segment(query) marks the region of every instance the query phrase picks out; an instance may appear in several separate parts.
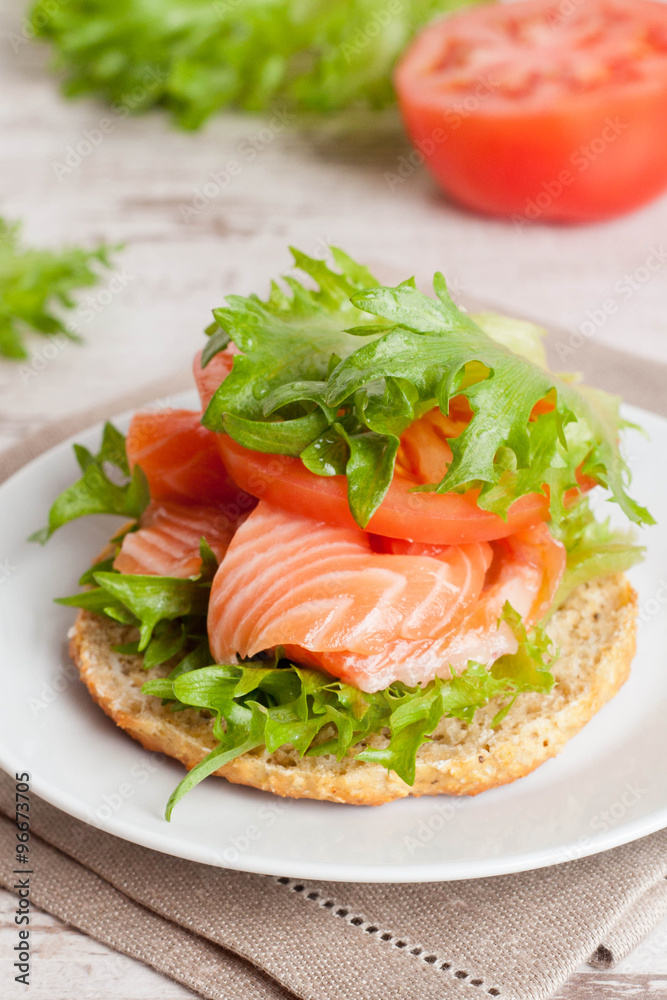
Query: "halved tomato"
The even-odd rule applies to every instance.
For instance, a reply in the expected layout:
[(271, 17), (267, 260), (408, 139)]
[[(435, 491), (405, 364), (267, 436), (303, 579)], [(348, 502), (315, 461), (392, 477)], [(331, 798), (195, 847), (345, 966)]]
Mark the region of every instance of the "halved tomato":
[(664, 140), (664, 123), (667, 119), (667, 4), (650, 0), (522, 0), (507, 4), (486, 4), (464, 10), (428, 26), (409, 47), (397, 69), (395, 83), (406, 128), (426, 165), (449, 194), (469, 207), (490, 214), (516, 217), (515, 221), (529, 223), (537, 219), (589, 221), (624, 213), (652, 199), (667, 186), (667, 144)]

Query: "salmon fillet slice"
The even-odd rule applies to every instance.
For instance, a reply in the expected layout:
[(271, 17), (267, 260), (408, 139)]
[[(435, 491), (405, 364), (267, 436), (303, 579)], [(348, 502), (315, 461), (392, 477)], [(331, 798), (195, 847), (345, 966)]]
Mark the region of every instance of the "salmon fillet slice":
[(546, 525), (540, 524), (490, 544), (493, 551), (493, 558), (482, 593), (448, 638), (415, 642), (395, 641), (374, 657), (361, 657), (347, 651), (342, 653), (314, 653), (294, 647), (286, 652), (299, 662), (322, 669), (367, 691), (381, 690), (396, 679), (413, 686), (437, 676), (445, 678), (463, 672), (470, 660), (490, 666), (502, 656), (516, 652), (518, 643), (509, 625), (500, 621), (506, 601), (518, 612), (526, 626), (538, 622), (549, 608), (565, 568), (566, 554), (564, 546), (552, 537)]
[(524, 531), (501, 543), (441, 546), (378, 539), (361, 531), (330, 526), (314, 520), (292, 516), (262, 501), (236, 534), (213, 582), (208, 622), (210, 646), (217, 662), (231, 662), (280, 645), (295, 662), (324, 670), (368, 692), (379, 690), (398, 679), (412, 685), (463, 670), (470, 659), (489, 664), (518, 646), (509, 626), (497, 623), (507, 599), (527, 623), (543, 614), (564, 571), (564, 550), (543, 525)]
[(312, 519), (291, 515), (262, 501), (236, 533), (214, 580), (209, 609), (208, 628), (212, 651), (218, 662), (234, 662), (237, 657), (249, 657), (278, 645), (300, 649), (317, 656), (322, 653), (349, 653), (361, 658), (381, 656), (388, 643), (418, 643), (425, 638), (445, 640), (479, 597), (493, 552), (487, 543), (444, 547), (424, 546), (430, 553), (398, 554), (374, 551), (372, 536), (360, 530), (332, 526)]
[(126, 441), (126, 448), (130, 467), (140, 466), (147, 478), (152, 500), (214, 504), (244, 504), (242, 509), (249, 510), (255, 501), (237, 487), (225, 469), (217, 446), (216, 435), (200, 424), (201, 414), (195, 411), (176, 409), (166, 409), (158, 411), (143, 411), (135, 414), (131, 422)]
[(165, 501), (151, 503), (142, 516), (138, 529), (125, 535), (113, 565), (120, 573), (157, 575), (186, 578), (197, 574), (201, 570), (200, 539), (204, 537), (218, 559), (222, 559), (237, 527), (237, 521), (233, 520), (219, 507), (200, 505), (188, 505)]

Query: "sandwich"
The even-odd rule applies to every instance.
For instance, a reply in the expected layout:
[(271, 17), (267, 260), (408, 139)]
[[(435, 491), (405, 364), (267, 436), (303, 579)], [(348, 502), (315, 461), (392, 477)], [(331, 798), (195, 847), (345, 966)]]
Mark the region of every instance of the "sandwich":
[(648, 511), (629, 495), (629, 470), (618, 447), (625, 424), (616, 398), (549, 370), (539, 326), (490, 313), (471, 315), (453, 303), (442, 274), (435, 274), (432, 296), (418, 291), (413, 278), (390, 288), (336, 247), (332, 264), (292, 251), (306, 283), (292, 273), (265, 298), (230, 296), (215, 316), (193, 366), (201, 409), (154, 408), (134, 414), (126, 437), (108, 422), (98, 453), (74, 446), (82, 477), (53, 502), (40, 542), (74, 518), (101, 513), (122, 517), (117, 531), (81, 579), (82, 592), (58, 601), (80, 611), (70, 634), (70, 653), (93, 699), (130, 737), (185, 764), (187, 773), (168, 801), (166, 818), (183, 795), (209, 774), (286, 796), (368, 805), (420, 794), (472, 795), (521, 778), (558, 752), (626, 681), (635, 648), (637, 596), (623, 573), (643, 556), (628, 528), (616, 529), (599, 513), (605, 496), (634, 525), (654, 523)]

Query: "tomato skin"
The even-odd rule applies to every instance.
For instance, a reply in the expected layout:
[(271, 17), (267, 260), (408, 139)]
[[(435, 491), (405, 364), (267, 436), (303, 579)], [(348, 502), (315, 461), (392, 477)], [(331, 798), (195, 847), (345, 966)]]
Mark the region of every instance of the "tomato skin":
[[(505, 116), (501, 119), (479, 113), (464, 119), (457, 131), (447, 131), (447, 141), (426, 159), (426, 165), (448, 194), (467, 207), (491, 216), (516, 216), (527, 225), (540, 219), (567, 222), (593, 222), (627, 213), (654, 199), (667, 186), (667, 144), (657, 147), (656, 139), (667, 118), (667, 92), (648, 101), (627, 102), (612, 116), (603, 108), (586, 116), (558, 115)], [(425, 151), (435, 130), (443, 127), (441, 110), (410, 103), (407, 97), (401, 102), (406, 129), (417, 148)], [(614, 118), (619, 124), (632, 119), (632, 130), (618, 133), (612, 147), (591, 161), (590, 140), (616, 131)]]
[[(667, 186), (667, 147), (663, 135), (667, 112), (667, 51), (662, 71), (626, 86), (613, 82), (584, 93), (566, 93), (544, 101), (494, 96), (493, 81), (480, 81), (477, 99), (428, 85), (426, 65), (433, 60), (435, 51), (456, 29), (457, 22), (488, 18), (482, 5), (428, 26), (408, 50), (396, 71), (395, 83), (406, 130), (434, 177), (455, 200), (482, 213), (507, 217), (526, 224), (540, 219), (567, 222), (592, 222), (628, 212), (653, 199)], [(662, 23), (667, 32), (667, 7), (651, 0), (621, 0), (619, 6)], [(528, 13), (554, 8), (550, 0), (520, 0), (503, 9)], [(591, 6), (607, 9), (607, 0), (588, 0)]]
[(216, 391), (232, 369), (234, 354), (239, 353), (232, 342), (227, 348), (214, 356), (205, 368), (200, 367), (203, 350), (198, 351), (193, 361), (193, 374), (200, 398), (203, 410), (206, 409)]
[[(474, 493), (462, 494), (413, 493), (414, 481), (395, 474), (383, 503), (370, 520), (365, 530), (384, 536), (437, 544), (460, 544), (498, 539), (547, 519), (549, 512), (548, 500), (544, 495), (532, 494), (522, 497), (512, 505), (507, 521), (477, 507)], [(225, 465), (233, 479), (242, 489), (276, 506), (301, 515), (348, 527), (358, 527), (349, 510), (347, 499), (347, 482), (345, 476), (319, 477), (308, 471), (298, 458), (254, 452), (244, 448), (227, 435), (218, 435), (219, 447)]]

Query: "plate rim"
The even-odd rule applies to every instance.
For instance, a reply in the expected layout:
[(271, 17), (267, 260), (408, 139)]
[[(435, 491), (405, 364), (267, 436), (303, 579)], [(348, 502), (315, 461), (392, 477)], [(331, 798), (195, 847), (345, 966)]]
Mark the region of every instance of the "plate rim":
[[(297, 861), (280, 862), (247, 852), (234, 861), (223, 864), (211, 857), (205, 847), (198, 851), (194, 842), (189, 848), (177, 849), (180, 841), (176, 845), (156, 832), (147, 833), (139, 824), (121, 820), (113, 815), (107, 820), (95, 818), (71, 796), (42, 784), (38, 775), (31, 773), (30, 788), (38, 797), (87, 825), (131, 843), (171, 856), (214, 867), (267, 876), (296, 878), (315, 881), (396, 884), (460, 881), (502, 876), (570, 863), (606, 852), (659, 832), (667, 827), (667, 805), (648, 818), (640, 819), (609, 830), (583, 848), (579, 838), (556, 846), (508, 856), (504, 860), (493, 857), (467, 862), (451, 861), (442, 864), (393, 866), (385, 864), (373, 866), (367, 864)], [(8, 769), (7, 763), (12, 754), (0, 743), (0, 767), (11, 776), (22, 768), (13, 760), (13, 766)]]

